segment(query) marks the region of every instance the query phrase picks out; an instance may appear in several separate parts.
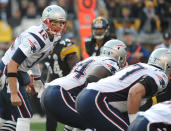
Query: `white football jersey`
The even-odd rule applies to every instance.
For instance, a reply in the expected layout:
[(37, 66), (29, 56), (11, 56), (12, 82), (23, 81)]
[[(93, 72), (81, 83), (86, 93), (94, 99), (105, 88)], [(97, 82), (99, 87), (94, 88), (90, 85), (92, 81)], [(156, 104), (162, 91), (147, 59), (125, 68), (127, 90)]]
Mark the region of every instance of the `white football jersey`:
[[(121, 70), (115, 73), (115, 75), (110, 76), (106, 78), (102, 79), (95, 83), (96, 82), (88, 84), (87, 89), (91, 89), (99, 91), (103, 93), (108, 96), (108, 100), (111, 105), (116, 108), (122, 112), (128, 111), (127, 110), (127, 98), (129, 90), (134, 83), (138, 81), (141, 77), (145, 76), (149, 76), (153, 78), (158, 87), (157, 92), (162, 91), (167, 86), (168, 82), (168, 78), (164, 72), (160, 69), (150, 65), (143, 63), (136, 63), (138, 64), (131, 65), (121, 69)], [(145, 101), (142, 101), (141, 105), (143, 105)]]
[(144, 112), (138, 112), (138, 115), (144, 116), (146, 118), (152, 123), (156, 123), (163, 122), (161, 123), (171, 124), (171, 101), (167, 101), (165, 102), (159, 103), (152, 106), (151, 108)]
[(90, 57), (76, 64), (76, 66), (72, 69), (71, 73), (64, 77), (56, 79), (49, 83), (47, 84), (50, 85), (59, 85), (65, 89), (65, 90), (69, 90), (74, 89), (84, 84), (85, 84), (86, 78), (89, 73), (96, 67), (98, 66), (102, 66), (106, 68), (108, 70), (113, 74), (119, 69), (119, 65), (118, 64), (114, 59), (108, 57), (96, 56), (92, 56), (94, 57)]
[(49, 55), (50, 51), (52, 51), (54, 47), (54, 43), (58, 41), (61, 38), (59, 37), (54, 37), (53, 41), (50, 41), (50, 40), (47, 33), (42, 27), (42, 25), (38, 25), (40, 26), (33, 26), (29, 28), (18, 36), (15, 41), (13, 45), (11, 45), (9, 49), (6, 52), (2, 59), (5, 65), (8, 64), (8, 63), (15, 52), (19, 47), (21, 50), (27, 58), (19, 65), (18, 70), (26, 72), (31, 68), (37, 63), (38, 63), (44, 58), (48, 55)]

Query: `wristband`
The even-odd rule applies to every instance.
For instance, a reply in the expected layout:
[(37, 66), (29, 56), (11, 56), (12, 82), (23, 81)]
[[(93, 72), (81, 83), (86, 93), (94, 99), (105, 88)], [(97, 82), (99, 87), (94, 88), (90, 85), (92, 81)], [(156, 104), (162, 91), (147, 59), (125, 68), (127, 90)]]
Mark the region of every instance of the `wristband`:
[(10, 72), (12, 73), (7, 73), (7, 77), (17, 77), (17, 73), (14, 73)]
[(129, 120), (131, 124), (136, 118), (137, 114), (128, 114)]
[(41, 77), (37, 77), (35, 78), (34, 76), (34, 80), (41, 80)]

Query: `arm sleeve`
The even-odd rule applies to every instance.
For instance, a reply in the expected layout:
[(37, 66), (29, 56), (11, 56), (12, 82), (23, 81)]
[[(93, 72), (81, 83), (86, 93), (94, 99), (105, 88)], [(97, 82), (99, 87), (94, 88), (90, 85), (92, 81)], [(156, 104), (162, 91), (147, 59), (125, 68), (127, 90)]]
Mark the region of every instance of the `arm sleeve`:
[(157, 92), (158, 88), (158, 87), (155, 81), (152, 77), (148, 76), (145, 76), (141, 77), (141, 79), (139, 81), (140, 84), (141, 82), (142, 86), (143, 84), (146, 90), (146, 95), (144, 96), (152, 96)]
[(20, 65), (26, 58), (26, 55), (22, 52), (20, 48), (18, 48), (15, 52), (13, 56), (12, 57), (13, 60)]

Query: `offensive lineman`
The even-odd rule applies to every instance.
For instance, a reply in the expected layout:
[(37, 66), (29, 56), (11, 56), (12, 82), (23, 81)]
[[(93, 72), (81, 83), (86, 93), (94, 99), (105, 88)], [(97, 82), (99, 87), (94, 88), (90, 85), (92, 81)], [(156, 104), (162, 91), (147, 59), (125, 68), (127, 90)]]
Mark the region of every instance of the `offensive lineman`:
[[(91, 83), (77, 96), (76, 103), (76, 109), (80, 114), (83, 117), (90, 122), (91, 126), (95, 127), (97, 130), (104, 131), (123, 131), (127, 130), (129, 124), (136, 118), (136, 113), (138, 112), (140, 104), (144, 104), (146, 98), (152, 97), (154, 95), (158, 92), (163, 91), (166, 87), (168, 83), (168, 77), (171, 73), (171, 50), (166, 49), (162, 48), (163, 49), (158, 49), (152, 52), (147, 64), (143, 63), (139, 63), (132, 65), (126, 67), (117, 72), (112, 76), (102, 79), (95, 83)], [(128, 112), (129, 119), (123, 114)]]
[(134, 120), (128, 128), (128, 131), (170, 131), (171, 129), (171, 101), (164, 101), (166, 102), (159, 103), (151, 107), (151, 108), (144, 112), (138, 112), (137, 118)]
[(47, 87), (43, 93), (41, 99), (41, 103), (47, 114), (51, 115), (53, 117), (58, 121), (73, 127), (76, 127), (81, 129), (90, 128), (87, 123), (77, 112), (75, 109), (75, 98), (80, 91), (85, 87), (87, 81), (89, 84), (90, 82), (97, 81), (102, 78), (109, 76), (115, 73), (118, 69), (124, 65), (125, 65), (127, 55), (126, 46), (123, 42), (118, 40), (113, 39), (106, 42), (103, 48), (100, 56), (98, 56), (90, 57), (80, 62), (72, 69), (71, 73), (64, 77), (60, 78), (57, 79), (49, 83), (47, 83)]
[[(3, 71), (7, 78), (8, 82), (9, 83), (5, 83), (4, 87), (0, 94), (1, 99), (0, 100), (0, 108), (1, 125), (7, 120), (11, 120), (17, 122), (16, 129), (18, 131), (30, 131), (30, 118), (32, 117), (32, 113), (27, 94), (23, 87), (28, 85), (30, 81), (30, 78), (27, 73), (28, 69), (32, 69), (32, 73), (35, 77), (34, 81), (34, 85), (39, 85), (35, 87), (38, 92), (43, 85), (40, 79), (40, 71), (38, 63), (48, 55), (53, 49), (55, 44), (60, 40), (65, 28), (66, 24), (66, 14), (64, 10), (60, 7), (56, 5), (52, 5), (45, 8), (42, 14), (42, 24), (38, 26), (33, 26), (29, 28), (18, 36), (15, 41), (14, 45), (9, 48), (2, 59), (2, 63), (6, 66)], [(11, 130), (10, 125), (9, 126), (9, 130)], [(12, 115), (6, 115), (10, 113)]]

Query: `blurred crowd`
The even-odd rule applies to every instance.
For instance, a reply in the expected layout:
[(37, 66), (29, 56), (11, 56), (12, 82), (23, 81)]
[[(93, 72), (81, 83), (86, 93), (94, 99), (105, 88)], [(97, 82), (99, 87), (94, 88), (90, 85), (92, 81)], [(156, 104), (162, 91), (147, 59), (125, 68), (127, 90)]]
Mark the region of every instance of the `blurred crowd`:
[[(141, 43), (146, 43), (154, 45), (160, 44), (163, 40), (162, 33), (171, 30), (171, 1), (169, 0), (110, 0), (96, 0), (96, 16), (102, 16), (108, 19), (110, 23), (110, 33), (116, 35), (116, 37), (122, 40), (124, 39), (124, 32), (127, 31), (131, 32), (135, 39)], [(32, 25), (40, 24), (41, 14), (43, 10), (47, 5), (56, 4), (64, 8), (68, 14), (68, 18), (67, 27), (64, 37), (70, 38), (79, 45), (80, 45), (79, 27), (77, 14), (79, 10), (78, 11), (77, 0), (19, 0), (0, 0), (0, 49), (1, 47), (0, 54), (1, 57), (6, 49), (7, 49), (10, 42), (23, 31)]]

